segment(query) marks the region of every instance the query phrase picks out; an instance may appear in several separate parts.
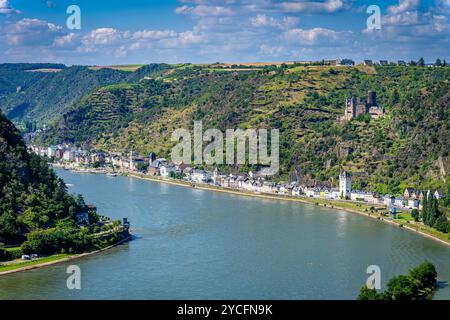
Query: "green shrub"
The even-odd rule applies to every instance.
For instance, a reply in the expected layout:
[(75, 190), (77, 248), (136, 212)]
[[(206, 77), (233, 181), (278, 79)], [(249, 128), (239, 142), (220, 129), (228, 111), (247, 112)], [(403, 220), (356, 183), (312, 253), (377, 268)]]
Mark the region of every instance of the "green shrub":
[(6, 261), (11, 260), (9, 252), (2, 248), (0, 248), (0, 261)]

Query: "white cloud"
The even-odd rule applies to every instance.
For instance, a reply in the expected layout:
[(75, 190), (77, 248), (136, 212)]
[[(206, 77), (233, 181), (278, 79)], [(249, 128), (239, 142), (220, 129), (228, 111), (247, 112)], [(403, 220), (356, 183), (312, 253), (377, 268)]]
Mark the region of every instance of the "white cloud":
[(131, 34), (129, 31), (122, 31), (112, 28), (99, 28), (93, 30), (83, 38), (82, 43), (88, 46), (107, 46), (116, 44), (120, 41), (129, 38)]
[(419, 23), (420, 22), (419, 15), (417, 11), (408, 11), (397, 14), (393, 14), (384, 16), (382, 20), (383, 20), (383, 24), (392, 25), (414, 25)]
[(266, 44), (262, 44), (260, 47), (260, 51), (259, 52), (264, 55), (271, 56), (281, 56), (285, 54), (287, 50), (286, 49), (285, 47), (281, 46), (271, 46)]
[(276, 28), (285, 29), (291, 28), (298, 24), (300, 20), (298, 17), (285, 17), (281, 20), (278, 20), (272, 17), (268, 16), (264, 14), (259, 14), (254, 17), (250, 17), (250, 22), (252, 26), (259, 27), (272, 27)]
[(310, 45), (317, 44), (320, 42), (327, 43), (332, 42), (343, 39), (343, 37), (348, 36), (348, 32), (346, 33), (340, 32), (333, 30), (324, 28), (302, 29), (296, 28), (298, 29), (292, 29), (285, 32), (284, 36), (286, 40), (291, 42)]
[(0, 14), (17, 14), (21, 13), (20, 11), (13, 8), (10, 4), (8, 0), (0, 0)]
[(398, 4), (389, 6), (387, 9), (388, 14), (384, 15), (382, 19), (384, 25), (392, 25), (407, 26), (416, 25), (421, 23), (421, 15), (418, 10), (420, 0), (399, 0)]
[[(184, 19), (174, 13), (190, 17), (184, 23), (192, 25), (180, 30), (163, 29), (159, 30), (138, 29), (130, 31), (114, 28), (114, 24), (93, 30), (83, 29), (73, 33), (64, 27), (36, 19), (24, 19), (17, 22), (16, 17), (8, 17), (0, 26), (0, 52), (4, 53), (0, 60), (15, 61), (19, 59), (31, 61), (43, 60), (60, 61), (71, 63), (94, 63), (181, 62), (247, 61), (317, 59), (344, 56), (356, 59), (373, 58), (390, 58), (389, 54), (413, 58), (419, 52), (424, 55), (446, 56), (450, 39), (449, 17), (450, 11), (450, 0), (435, 0), (436, 5), (428, 7), (419, 6), (419, 0), (389, 0), (388, 7), (383, 13), (382, 30), (360, 31), (367, 17), (365, 10), (357, 11), (354, 7), (351, 12), (361, 23), (348, 24), (345, 20), (350, 12), (345, 12), (356, 0), (179, 0), (180, 4), (170, 18)], [(11, 8), (10, 1), (0, 0), (1, 8)]]
[(328, 13), (333, 13), (342, 9), (346, 6), (343, 0), (327, 0), (325, 1), (298, 1), (282, 2), (278, 4), (275, 3), (275, 5), (284, 11), (291, 12), (312, 12), (319, 13), (323, 12)]
[(79, 35), (74, 33), (71, 33), (55, 38), (53, 44), (53, 45), (57, 47), (66, 47), (64, 48), (72, 47), (76, 45), (76, 41), (79, 37)]
[(399, 0), (399, 4), (397, 5), (393, 5), (388, 7), (387, 10), (390, 14), (397, 14), (402, 13), (406, 11), (416, 10), (420, 4), (420, 0)]
[(175, 37), (178, 36), (176, 32), (172, 30), (145, 30), (141, 31), (136, 31), (133, 35), (133, 39), (137, 39), (139, 40), (143, 39), (150, 40), (159, 40), (159, 39)]
[(43, 46), (52, 44), (55, 38), (62, 36), (64, 33), (62, 27), (37, 19), (31, 19), (25, 18), (14, 23), (10, 23), (5, 25), (0, 36), (0, 39), (4, 39), (8, 45), (14, 46), (41, 45)]
[(345, 8), (350, 7), (350, 3), (354, 0), (280, 0), (203, 0), (181, 0), (181, 2), (195, 4), (194, 8), (186, 5), (178, 9), (179, 11), (192, 10), (195, 8), (203, 6), (208, 6), (212, 7), (216, 5), (230, 9), (233, 8), (233, 13), (252, 12), (259, 12), (264, 13), (276, 11), (279, 12), (294, 13), (303, 12), (326, 13), (333, 13)]
[(231, 8), (222, 6), (213, 6), (205, 5), (191, 6), (183, 5), (185, 6), (177, 7), (175, 11), (175, 12), (179, 14), (191, 14), (195, 16), (201, 17), (216, 16), (226, 16), (233, 15), (233, 11)]

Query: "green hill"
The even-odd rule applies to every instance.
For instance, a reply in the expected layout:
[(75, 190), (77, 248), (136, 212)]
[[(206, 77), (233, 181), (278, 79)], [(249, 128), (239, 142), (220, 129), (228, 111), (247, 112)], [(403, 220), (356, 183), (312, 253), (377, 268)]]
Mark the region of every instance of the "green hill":
[[(193, 120), (203, 120), (204, 129), (215, 127), (223, 131), (229, 128), (280, 128), (281, 150), (281, 170), (278, 179), (296, 179), (306, 183), (334, 184), (340, 170), (345, 169), (353, 173), (355, 188), (376, 190), (380, 193), (399, 192), (406, 186), (442, 188), (448, 175), (450, 74), (450, 68), (406, 67), (397, 66), (357, 67), (305, 66), (294, 64), (250, 69), (240, 68), (226, 69), (214, 65), (195, 66), (191, 65), (173, 66), (148, 79), (117, 85), (106, 86), (95, 90), (74, 105), (72, 109), (54, 122), (51, 129), (40, 139), (48, 144), (64, 141), (90, 145), (98, 149), (111, 150), (134, 150), (144, 155), (154, 151), (162, 155), (169, 155), (171, 147), (170, 136), (175, 128), (192, 128)], [(344, 111), (345, 98), (353, 96), (366, 97), (369, 90), (377, 91), (379, 104), (387, 109), (387, 115), (379, 120), (362, 117), (347, 122), (337, 121)], [(242, 167), (238, 170), (246, 171), (250, 167)]]
[(166, 65), (148, 65), (131, 72), (107, 68), (94, 70), (88, 67), (80, 66), (67, 67), (63, 65), (47, 64), (1, 64), (0, 69), (0, 106), (7, 116), (24, 130), (32, 130), (37, 126), (41, 126), (56, 117), (67, 111), (71, 105), (95, 88), (116, 83), (136, 81), (143, 77), (164, 69)]
[(74, 223), (76, 214), (84, 209), (84, 202), (68, 194), (65, 185), (48, 166), (45, 160), (33, 154), (29, 154), (19, 132), (7, 118), (0, 112), (0, 236), (0, 242), (12, 243), (21, 242), (29, 232), (44, 229), (52, 228), (61, 223)]

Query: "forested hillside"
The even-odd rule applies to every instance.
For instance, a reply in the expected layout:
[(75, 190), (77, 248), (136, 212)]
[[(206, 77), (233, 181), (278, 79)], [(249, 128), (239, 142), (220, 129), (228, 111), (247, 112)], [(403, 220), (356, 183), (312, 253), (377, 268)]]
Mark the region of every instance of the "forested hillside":
[(43, 125), (55, 117), (67, 111), (71, 105), (95, 88), (110, 84), (124, 82), (135, 81), (164, 69), (166, 65), (148, 65), (133, 72), (104, 68), (97, 70), (84, 66), (77, 66), (67, 67), (63, 65), (47, 64), (1, 64), (0, 69), (0, 107), (6, 114), (8, 118), (12, 120), (24, 130), (32, 130)]
[(86, 209), (81, 197), (77, 199), (67, 193), (66, 186), (47, 165), (46, 161), (36, 155), (28, 153), (19, 132), (9, 120), (0, 112), (0, 243), (21, 243), (29, 232), (37, 230), (53, 228), (58, 225), (75, 225), (75, 214)]
[[(193, 120), (203, 120), (204, 129), (213, 127), (224, 131), (229, 128), (280, 128), (281, 150), (281, 170), (278, 179), (294, 179), (313, 184), (334, 184), (340, 170), (345, 169), (353, 173), (354, 188), (371, 189), (383, 193), (397, 193), (406, 186), (425, 188), (442, 188), (448, 173), (450, 74), (450, 67), (405, 67), (399, 66), (355, 67), (307, 66), (295, 64), (260, 68), (221, 68), (217, 66), (173, 66), (148, 78), (124, 84), (106, 86), (95, 90), (73, 105), (72, 109), (54, 122), (51, 129), (40, 139), (48, 144), (60, 142), (73, 142), (105, 150), (134, 150), (142, 154), (154, 151), (161, 155), (168, 155), (172, 146), (170, 135), (178, 127), (192, 128)], [(378, 102), (386, 109), (388, 115), (378, 120), (366, 116), (345, 122), (337, 120), (344, 112), (345, 98), (353, 96), (365, 98), (369, 90), (377, 91)], [(235, 170), (249, 170), (247, 166)]]

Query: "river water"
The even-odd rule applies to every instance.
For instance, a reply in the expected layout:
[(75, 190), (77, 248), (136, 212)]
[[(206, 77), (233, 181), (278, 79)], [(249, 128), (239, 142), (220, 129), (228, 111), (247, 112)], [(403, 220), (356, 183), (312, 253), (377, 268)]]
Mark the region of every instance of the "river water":
[[(100, 213), (116, 219), (129, 217), (136, 240), (99, 254), (64, 264), (0, 277), (0, 299), (306, 299), (354, 299), (369, 275), (365, 272), (369, 265), (378, 265), (381, 270), (382, 290), (391, 276), (403, 273), (427, 259), (437, 267), (442, 288), (435, 294), (435, 299), (450, 299), (450, 287), (444, 283), (450, 280), (450, 249), (444, 245), (391, 225), (359, 215), (333, 209), (292, 202), (261, 199), (193, 189), (124, 177), (113, 177), (57, 170), (58, 174), (70, 185), (69, 191), (83, 194), (87, 203), (95, 203)], [(66, 267), (73, 263), (81, 268), (81, 290), (68, 290), (66, 284)]]

